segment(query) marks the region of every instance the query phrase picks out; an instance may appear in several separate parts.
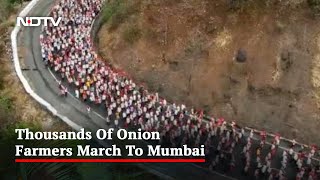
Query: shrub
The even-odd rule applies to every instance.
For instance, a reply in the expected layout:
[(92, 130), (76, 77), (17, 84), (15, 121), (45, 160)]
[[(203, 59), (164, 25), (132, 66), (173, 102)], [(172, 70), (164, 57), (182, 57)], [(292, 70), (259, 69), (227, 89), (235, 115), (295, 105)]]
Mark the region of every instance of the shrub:
[(245, 0), (231, 0), (229, 1), (230, 3), (230, 8), (235, 10), (238, 9), (243, 8), (245, 4), (247, 1)]
[(118, 26), (124, 22), (133, 14), (137, 12), (138, 12), (139, 5), (134, 3), (135, 2), (128, 1), (118, 0), (116, 1), (112, 1), (109, 3), (107, 3), (103, 11), (103, 21), (104, 23), (109, 22), (110, 24), (110, 30), (114, 30), (118, 28)]
[(120, 1), (113, 1), (111, 2), (106, 4), (103, 9), (103, 22), (105, 22), (109, 21), (109, 20), (118, 10), (120, 5)]
[(314, 14), (314, 15), (318, 15), (316, 16), (320, 15), (320, 0), (308, 0), (308, 3)]
[(204, 41), (203, 38), (199, 37), (197, 39), (189, 41), (185, 49), (185, 54), (188, 56), (197, 54), (203, 52), (204, 45), (203, 42)]
[(116, 13), (112, 16), (110, 24), (110, 30), (114, 30), (118, 28), (120, 24), (122, 24), (129, 16), (128, 12), (126, 7), (122, 6), (120, 6), (120, 7)]
[(6, 20), (7, 20), (7, 19), (14, 9), (14, 5), (18, 3), (22, 3), (24, 1), (22, 0), (0, 0), (0, 23), (1, 23)]
[(13, 102), (12, 99), (6, 96), (2, 96), (4, 95), (0, 96), (0, 108), (6, 110), (4, 111), (9, 111), (11, 110), (13, 106)]
[(135, 43), (136, 41), (140, 39), (142, 34), (140, 29), (136, 27), (133, 25), (132, 25), (123, 32), (123, 37), (125, 41), (131, 44)]

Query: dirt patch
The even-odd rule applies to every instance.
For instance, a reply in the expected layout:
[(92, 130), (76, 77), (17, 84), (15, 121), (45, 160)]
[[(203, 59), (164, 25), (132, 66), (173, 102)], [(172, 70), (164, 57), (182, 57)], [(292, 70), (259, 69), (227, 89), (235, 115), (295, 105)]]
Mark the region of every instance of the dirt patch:
[[(236, 120), (239, 124), (267, 130), (271, 132), (279, 132), (284, 136), (311, 143), (311, 141), (320, 144), (320, 138), (317, 130), (320, 126), (319, 114), (320, 80), (320, 50), (319, 46), (320, 21), (313, 18), (305, 1), (268, 1), (264, 3), (251, 2), (235, 10), (230, 10), (230, 4), (223, 0), (183, 1), (179, 0), (171, 1), (142, 1), (131, 3), (128, 7), (135, 6), (136, 12), (127, 17), (116, 29), (110, 27), (110, 23), (104, 24), (99, 33), (99, 49), (105, 59), (113, 65), (126, 71), (133, 79), (146, 85), (152, 91), (157, 91), (168, 100), (186, 104), (204, 110), (209, 114), (218, 117), (224, 117), (229, 120)], [(138, 38), (131, 42), (126, 41), (124, 34), (132, 26), (140, 30)], [(234, 60), (240, 48), (246, 52), (246, 61), (242, 64)]]

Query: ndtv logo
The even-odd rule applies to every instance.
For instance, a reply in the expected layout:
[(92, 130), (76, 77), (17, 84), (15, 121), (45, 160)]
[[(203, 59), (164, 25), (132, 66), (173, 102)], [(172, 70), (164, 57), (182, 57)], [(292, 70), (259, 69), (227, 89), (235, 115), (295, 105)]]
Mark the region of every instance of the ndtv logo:
[(48, 23), (51, 22), (54, 27), (58, 26), (61, 20), (61, 17), (60, 17), (55, 21), (53, 17), (24, 17), (26, 18), (21, 17), (17, 17), (17, 26), (21, 26), (21, 23), (24, 26), (32, 26), (37, 27), (35, 26), (40, 26), (43, 21), (43, 26), (48, 26)]

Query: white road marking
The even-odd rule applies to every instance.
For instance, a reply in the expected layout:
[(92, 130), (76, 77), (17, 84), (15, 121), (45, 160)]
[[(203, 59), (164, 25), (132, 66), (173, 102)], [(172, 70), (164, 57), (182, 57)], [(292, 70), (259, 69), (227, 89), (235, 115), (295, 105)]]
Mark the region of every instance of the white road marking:
[[(50, 69), (51, 68), (47, 68), (49, 71), (51, 75), (55, 80), (59, 85), (59, 81), (60, 82), (52, 72)], [(68, 91), (67, 92), (68, 94), (77, 101), (81, 103), (84, 103), (81, 101), (71, 93)], [(105, 118), (97, 112), (92, 110), (91, 112), (93, 113), (102, 119), (105, 120)]]
[[(68, 91), (66, 92), (73, 98), (79, 102), (81, 103), (83, 102), (79, 100), (79, 99), (74, 96), (73, 95), (73, 94)], [(226, 176), (215, 171), (210, 171), (224, 177), (231, 179), (235, 180), (234, 179), (234, 178), (227, 176)], [(49, 71), (52, 76), (56, 81), (58, 84), (59, 82), (59, 81), (49, 68), (48, 69)], [(95, 111), (91, 111), (95, 114), (102, 119), (105, 120), (105, 118), (97, 112)], [(290, 149), (280, 146), (278, 146), (280, 149), (288, 151)], [(289, 142), (290, 142), (290, 140), (285, 138), (280, 138)], [(253, 139), (259, 142), (259, 139), (254, 137), (253, 138)], [(272, 145), (272, 144), (266, 141), (265, 144)], [(315, 158), (311, 158), (314, 160), (319, 162), (319, 160)], [(272, 137), (275, 135), (271, 134), (267, 134)], [(202, 168), (202, 167), (195, 164), (192, 165), (200, 167)], [(92, 29), (94, 23), (92, 23), (91, 28)], [(251, 128), (244, 127), (247, 129), (251, 129)], [(304, 146), (309, 147), (309, 146), (303, 144)], [(254, 131), (258, 131), (254, 129), (253, 129)], [(298, 142), (297, 144), (299, 144)]]
[[(220, 176), (227, 178), (231, 180), (238, 180), (230, 176), (227, 176), (216, 171), (210, 170), (209, 171)], [(55, 80), (59, 85), (59, 83), (61, 81), (59, 81), (49, 68), (47, 68), (49, 71), (51, 75)], [(94, 111), (91, 111), (102, 119), (105, 120), (105, 118), (103, 118), (103, 116), (98, 113)], [(70, 96), (74, 98), (78, 101), (82, 103), (79, 99), (73, 96), (73, 94), (71, 94), (68, 90), (68, 94), (70, 94)], [(192, 165), (197, 167), (200, 168), (204, 168), (200, 166), (195, 164), (192, 164)]]
[[(228, 176), (227, 176), (216, 171), (210, 170), (210, 172), (211, 172), (224, 177), (227, 178), (228, 178), (232, 180), (238, 180), (232, 177)], [(52, 72), (49, 68), (48, 69), (50, 73), (56, 81), (58, 83), (60, 82)], [(91, 111), (95, 114), (102, 119), (105, 120), (105, 118), (97, 112), (95, 111)], [(79, 100), (79, 99), (74, 96), (73, 95), (73, 94), (68, 91), (68, 94), (79, 102), (83, 103)], [(281, 149), (284, 150), (289, 151), (289, 149), (281, 146), (277, 146)], [(259, 142), (259, 139), (255, 137), (251, 138)], [(271, 146), (272, 144), (266, 141), (265, 144), (266, 144)], [(195, 164), (191, 164), (198, 167), (202, 168), (204, 168), (200, 166)], [(319, 162), (319, 160), (314, 158), (311, 158), (314, 160)], [(279, 171), (280, 170), (276, 168), (272, 168), (274, 169)], [(251, 128), (250, 128), (244, 127), (248, 129), (253, 129)], [(255, 129), (252, 130), (256, 131)]]

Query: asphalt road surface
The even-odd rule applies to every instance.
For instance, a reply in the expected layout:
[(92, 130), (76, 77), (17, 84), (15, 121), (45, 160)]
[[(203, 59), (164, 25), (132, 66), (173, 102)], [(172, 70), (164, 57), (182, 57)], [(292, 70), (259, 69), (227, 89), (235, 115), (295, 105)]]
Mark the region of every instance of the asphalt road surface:
[[(86, 109), (87, 105), (71, 96), (65, 97), (61, 97), (57, 82), (55, 78), (48, 69), (46, 69), (42, 60), (41, 51), (39, 38), (40, 40), (41, 27), (25, 27), (19, 34), (18, 40), (20, 61), (23, 72), (33, 90), (40, 96), (56, 108), (62, 115), (66, 116), (74, 122), (88, 130), (95, 132), (97, 129), (102, 128), (109, 129), (103, 117), (104, 113), (103, 109), (95, 108), (96, 113), (87, 114)], [(201, 167), (188, 163), (143, 163), (139, 165), (142, 166), (151, 172), (165, 179), (193, 179), (197, 178), (208, 179), (232, 179), (214, 172), (211, 172)], [(41, 0), (31, 11), (30, 16), (45, 16), (49, 13), (51, 8), (55, 1), (51, 0)]]
[[(59, 113), (67, 117), (77, 124), (83, 127), (87, 130), (95, 131), (100, 128), (110, 128), (103, 117), (107, 114), (102, 107), (91, 106), (93, 110), (89, 115), (86, 110), (87, 105), (80, 101), (71, 94), (69, 96), (65, 97), (60, 96), (60, 91), (58, 87), (57, 78), (53, 73), (46, 68), (42, 60), (41, 51), (39, 40), (40, 39), (41, 27), (25, 27), (19, 34), (18, 40), (20, 61), (23, 72), (34, 92), (44, 99), (56, 108)], [(138, 165), (141, 166), (165, 179), (193, 179), (200, 178), (204, 180), (209, 179), (219, 180), (222, 179), (250, 179), (253, 177), (244, 176), (241, 169), (236, 169), (232, 174), (226, 175), (218, 168), (217, 172), (208, 170), (207, 168), (203, 168), (208, 164), (178, 163), (142, 163)], [(55, 2), (52, 0), (40, 0), (38, 4), (33, 8), (29, 16), (45, 16), (49, 13), (50, 9)], [(282, 152), (281, 148), (277, 151), (277, 155), (272, 162), (272, 167), (279, 169), (281, 165), (280, 160)], [(287, 165), (289, 166), (286, 170), (290, 175), (288, 179), (295, 179), (296, 168), (292, 165)], [(240, 165), (241, 161), (242, 161), (240, 155), (236, 159), (236, 164)], [(240, 154), (242, 150), (242, 146), (235, 149), (237, 154)], [(285, 142), (281, 142), (281, 146), (288, 147), (289, 143)], [(258, 143), (256, 140), (253, 144), (253, 148), (257, 147)]]

